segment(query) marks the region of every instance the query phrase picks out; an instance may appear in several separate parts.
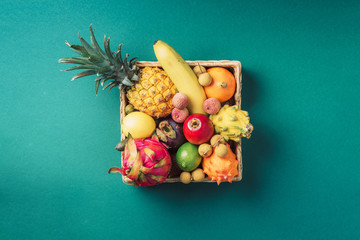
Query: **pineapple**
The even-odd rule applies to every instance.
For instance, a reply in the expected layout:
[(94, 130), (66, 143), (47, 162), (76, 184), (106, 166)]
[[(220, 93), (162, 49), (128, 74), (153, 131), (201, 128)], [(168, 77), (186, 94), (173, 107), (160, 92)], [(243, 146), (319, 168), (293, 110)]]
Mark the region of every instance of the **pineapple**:
[(172, 103), (172, 99), (176, 92), (176, 87), (164, 71), (158, 68), (150, 67), (140, 68), (141, 76), (139, 81), (128, 90), (126, 95), (130, 104), (134, 105), (135, 108), (148, 114), (154, 117), (162, 117), (167, 116), (171, 112), (173, 108)]
[(122, 60), (121, 51), (122, 44), (120, 44), (116, 53), (111, 52), (110, 47), (110, 38), (104, 38), (104, 52), (100, 47), (96, 40), (92, 27), (90, 25), (91, 45), (88, 43), (79, 35), (80, 40), (82, 45), (72, 45), (66, 41), (65, 43), (74, 51), (80, 55), (80, 57), (61, 58), (58, 62), (80, 64), (64, 71), (87, 69), (75, 75), (71, 80), (91, 75), (97, 75), (95, 82), (95, 92), (97, 95), (100, 84), (103, 88), (103, 90), (118, 87), (120, 91), (125, 90), (128, 101), (138, 110), (157, 118), (166, 116), (170, 114), (173, 108), (171, 101), (176, 92), (176, 87), (164, 71), (155, 67), (151, 67), (139, 68), (136, 64), (136, 57), (128, 61), (129, 53)]

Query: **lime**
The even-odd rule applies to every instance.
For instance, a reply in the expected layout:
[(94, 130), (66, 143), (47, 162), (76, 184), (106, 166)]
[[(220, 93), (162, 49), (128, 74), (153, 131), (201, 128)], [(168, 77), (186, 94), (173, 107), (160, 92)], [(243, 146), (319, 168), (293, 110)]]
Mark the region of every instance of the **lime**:
[(184, 171), (191, 171), (197, 168), (201, 162), (201, 157), (198, 152), (198, 146), (195, 145), (189, 142), (187, 142), (182, 145), (181, 145), (176, 154), (176, 161), (180, 169)]

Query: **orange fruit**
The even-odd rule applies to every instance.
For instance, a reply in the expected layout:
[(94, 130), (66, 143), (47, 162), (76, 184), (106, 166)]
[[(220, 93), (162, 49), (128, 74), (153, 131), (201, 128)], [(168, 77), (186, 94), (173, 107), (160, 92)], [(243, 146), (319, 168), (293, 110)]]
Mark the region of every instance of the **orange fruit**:
[(224, 102), (228, 100), (234, 95), (236, 88), (236, 82), (235, 78), (231, 72), (224, 68), (220, 67), (215, 67), (207, 69), (209, 70), (206, 71), (211, 75), (212, 79), (212, 83), (209, 85), (204, 87), (204, 88), (207, 98), (217, 98), (220, 102)]

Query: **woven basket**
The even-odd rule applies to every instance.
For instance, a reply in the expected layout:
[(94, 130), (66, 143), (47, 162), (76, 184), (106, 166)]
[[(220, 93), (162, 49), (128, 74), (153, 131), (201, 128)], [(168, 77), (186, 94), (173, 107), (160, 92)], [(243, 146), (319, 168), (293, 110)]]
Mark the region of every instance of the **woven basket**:
[[(185, 61), (192, 67), (193, 67), (199, 64), (207, 68), (212, 67), (222, 67), (227, 69), (234, 74), (235, 79), (237, 84), (235, 93), (233, 97), (227, 102), (231, 105), (237, 105), (241, 110), (241, 83), (242, 85), (241, 77), (242, 79), (241, 70), (241, 63), (238, 61), (231, 61), (224, 60), (220, 61)], [(231, 181), (240, 181), (242, 178), (242, 160), (241, 145), (241, 141), (237, 143), (235, 143), (231, 146), (234, 152), (236, 152), (237, 157), (238, 161), (238, 167), (239, 175), (235, 176)], [(125, 113), (125, 108), (128, 103), (126, 97), (125, 91), (123, 90), (120, 95), (120, 124), (122, 124)], [(140, 67), (161, 67), (159, 63), (157, 62), (144, 61), (140, 61), (136, 63)], [(180, 178), (167, 178), (164, 183), (169, 183), (180, 182)], [(121, 141), (126, 138), (121, 129)], [(213, 182), (206, 178), (203, 182)], [(123, 176), (123, 181), (125, 182)]]

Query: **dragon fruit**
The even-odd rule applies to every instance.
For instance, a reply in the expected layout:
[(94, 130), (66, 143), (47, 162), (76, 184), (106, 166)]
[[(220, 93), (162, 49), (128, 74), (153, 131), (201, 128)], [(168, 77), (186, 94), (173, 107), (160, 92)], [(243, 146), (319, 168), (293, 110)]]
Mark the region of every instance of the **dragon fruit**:
[(109, 173), (117, 172), (122, 174), (127, 182), (133, 182), (135, 186), (150, 186), (162, 183), (166, 180), (171, 168), (171, 157), (165, 145), (159, 141), (155, 134), (151, 138), (143, 139), (133, 139), (131, 135), (129, 134), (125, 148), (122, 155), (122, 168), (114, 167), (110, 168)]

